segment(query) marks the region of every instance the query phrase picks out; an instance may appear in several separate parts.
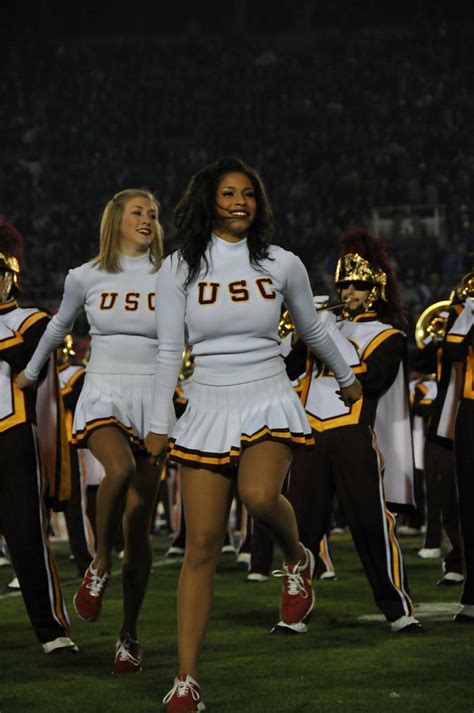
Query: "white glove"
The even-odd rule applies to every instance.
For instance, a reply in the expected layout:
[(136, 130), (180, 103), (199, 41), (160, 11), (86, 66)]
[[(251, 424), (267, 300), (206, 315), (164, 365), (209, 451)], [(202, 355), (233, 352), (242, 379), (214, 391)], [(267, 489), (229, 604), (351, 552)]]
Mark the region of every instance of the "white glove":
[(327, 295), (314, 295), (313, 297), (313, 301), (316, 309), (329, 301), (329, 296)]

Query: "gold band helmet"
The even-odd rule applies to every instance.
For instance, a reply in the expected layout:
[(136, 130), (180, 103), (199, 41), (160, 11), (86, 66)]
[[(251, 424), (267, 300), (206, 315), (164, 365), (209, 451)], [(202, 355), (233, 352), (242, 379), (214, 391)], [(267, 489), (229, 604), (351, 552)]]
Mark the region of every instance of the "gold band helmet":
[(3, 283), (0, 295), (0, 302), (5, 302), (10, 299), (14, 288), (18, 289), (23, 249), (23, 243), (22, 238), (14, 226), (2, 220), (0, 223), (0, 273), (3, 274)]
[(339, 237), (338, 242), (339, 252), (335, 275), (335, 282), (339, 292), (351, 284), (358, 291), (367, 291), (367, 297), (363, 302), (351, 300), (349, 304), (353, 304), (353, 309), (345, 306), (342, 314), (343, 318), (351, 318), (363, 312), (374, 311), (382, 322), (393, 324), (402, 328), (406, 323), (405, 310), (395, 268), (388, 254), (384, 240), (380, 237), (371, 233), (368, 227), (361, 225), (351, 225)]
[(387, 276), (384, 271), (371, 265), (370, 262), (362, 257), (357, 253), (348, 253), (338, 260), (335, 273), (335, 282), (339, 289), (343, 288), (345, 283), (352, 283), (356, 289), (371, 289), (368, 297), (364, 304), (365, 309), (370, 309), (377, 300), (381, 299), (386, 302), (387, 300), (385, 289), (387, 284)]

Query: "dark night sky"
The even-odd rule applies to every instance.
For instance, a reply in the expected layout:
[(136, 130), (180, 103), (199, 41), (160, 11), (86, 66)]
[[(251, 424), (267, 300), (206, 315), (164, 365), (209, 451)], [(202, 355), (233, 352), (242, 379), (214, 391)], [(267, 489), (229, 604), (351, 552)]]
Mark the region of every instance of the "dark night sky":
[(0, 36), (10, 35), (12, 39), (31, 34), (50, 36), (64, 35), (167, 34), (176, 34), (191, 26), (204, 33), (225, 33), (246, 32), (250, 33), (299, 32), (307, 28), (315, 30), (322, 27), (351, 26), (355, 27), (385, 24), (403, 24), (428, 20), (461, 21), (473, 16), (472, 3), (463, 3), (464, 8), (458, 7), (458, 3), (449, 3), (436, 0), (413, 0), (409, 2), (366, 2), (335, 0), (318, 1), (304, 0), (280, 0), (273, 2), (258, 0), (207, 0), (191, 2), (180, 0), (131, 4), (125, 10), (120, 3), (76, 2), (69, 0), (35, 0), (27, 12), (23, 3), (6, 0), (0, 12)]

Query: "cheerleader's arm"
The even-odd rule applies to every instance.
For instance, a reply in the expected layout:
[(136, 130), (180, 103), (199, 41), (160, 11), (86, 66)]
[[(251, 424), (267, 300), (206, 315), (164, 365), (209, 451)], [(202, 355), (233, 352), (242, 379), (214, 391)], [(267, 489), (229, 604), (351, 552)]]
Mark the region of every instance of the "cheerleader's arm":
[(168, 418), (180, 370), (185, 341), (185, 324), (186, 294), (183, 284), (183, 272), (176, 257), (170, 256), (164, 262), (157, 275), (156, 290), (156, 322), (158, 342), (157, 361), (154, 379), (150, 431), (155, 434), (167, 434), (169, 430)]

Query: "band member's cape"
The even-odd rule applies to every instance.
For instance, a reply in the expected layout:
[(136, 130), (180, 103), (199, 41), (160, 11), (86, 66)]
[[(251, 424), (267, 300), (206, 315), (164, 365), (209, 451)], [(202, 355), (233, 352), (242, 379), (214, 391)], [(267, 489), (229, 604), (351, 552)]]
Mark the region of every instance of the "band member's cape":
[(38, 431), (38, 437), (42, 463), (45, 472), (46, 484), (45, 500), (48, 507), (55, 511), (63, 511), (71, 495), (71, 467), (63, 401), (61, 396), (55, 354), (49, 358), (46, 376), (38, 388), (36, 408)]

